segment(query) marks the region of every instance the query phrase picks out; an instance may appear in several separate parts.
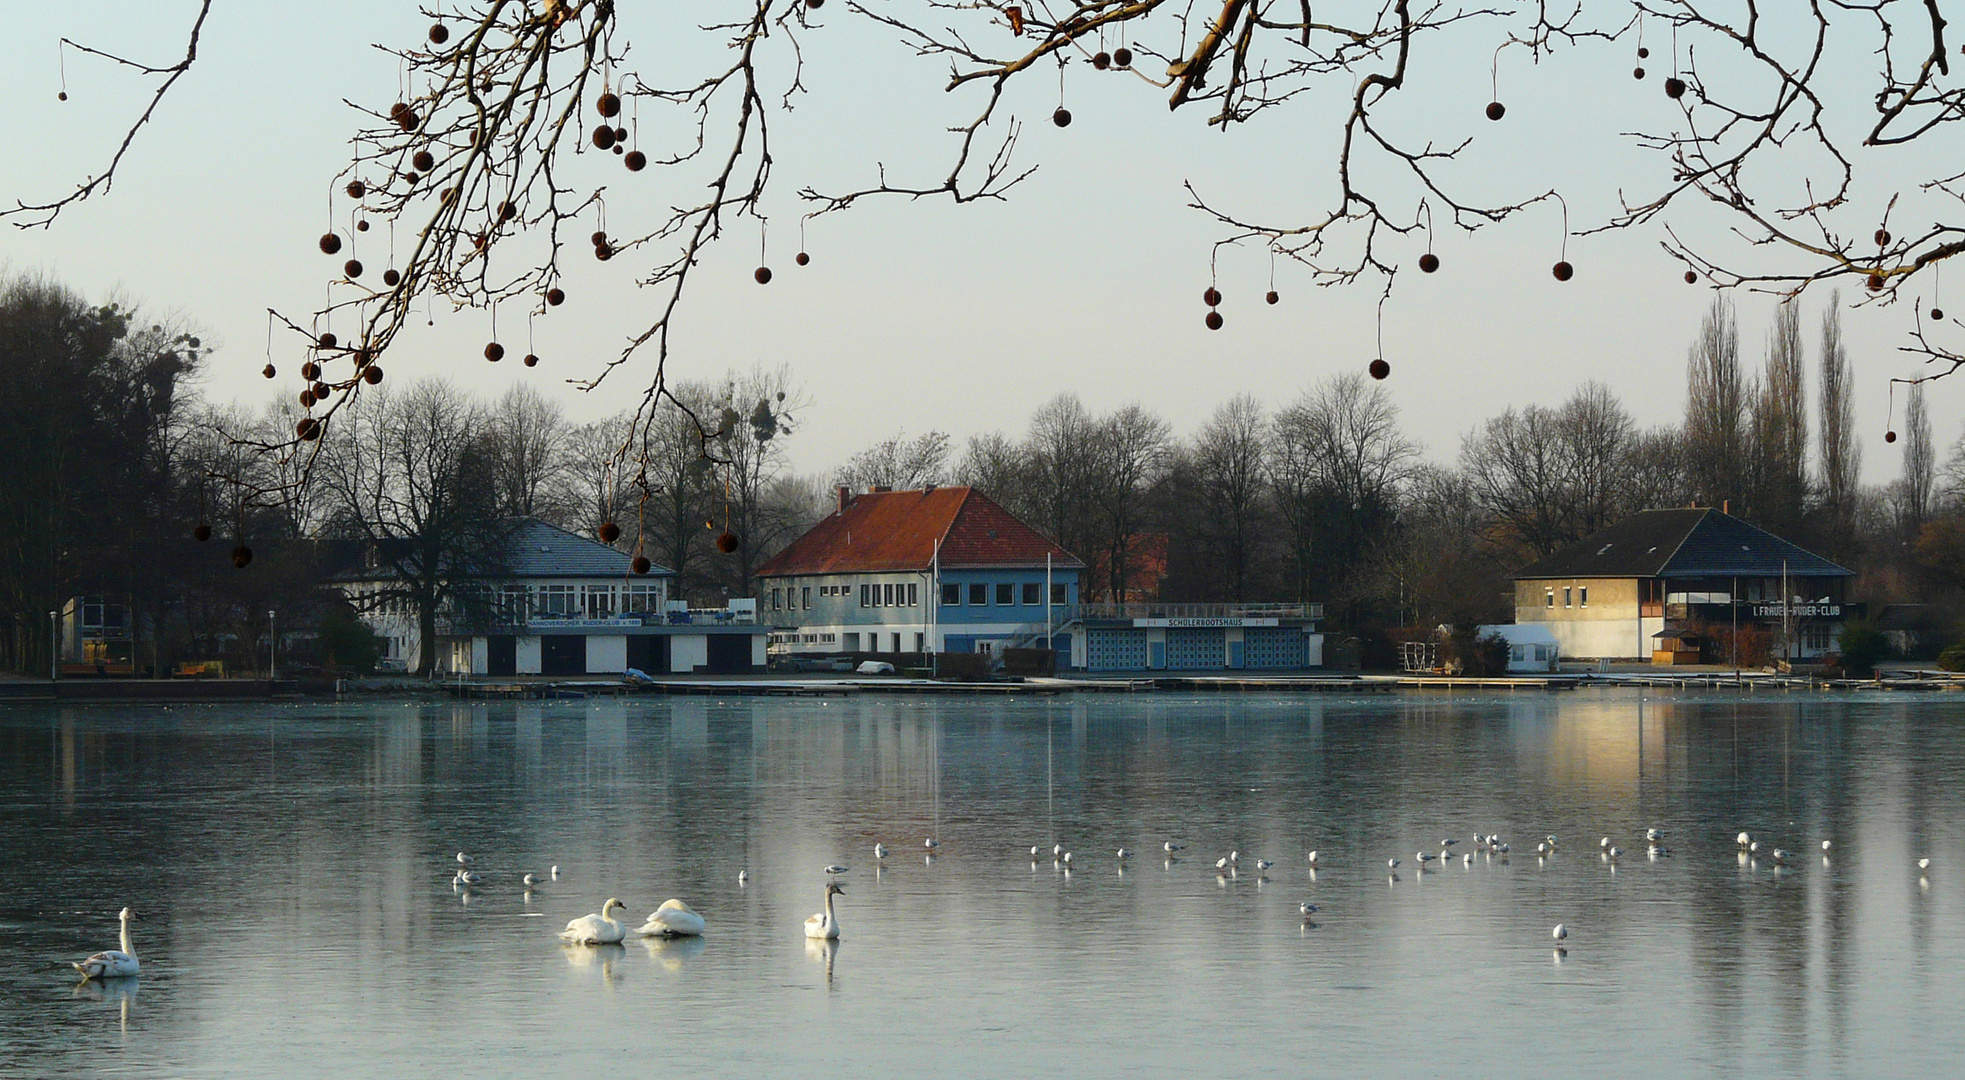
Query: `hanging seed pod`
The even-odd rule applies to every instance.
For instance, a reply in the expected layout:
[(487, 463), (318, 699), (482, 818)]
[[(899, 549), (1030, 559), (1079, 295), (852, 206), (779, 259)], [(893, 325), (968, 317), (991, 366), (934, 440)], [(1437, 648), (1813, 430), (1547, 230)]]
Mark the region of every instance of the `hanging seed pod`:
[(517, 210), (513, 203), (507, 200), (501, 202), (498, 212), (500, 221), (512, 221), (517, 215)]
[(1431, 274), (1438, 270), (1440, 262), (1436, 255), (1430, 252), (1422, 255), (1418, 261), (1419, 269), (1424, 273)]
[(523, 359), (524, 366), (531, 367), (537, 366), (540, 358), (535, 354), (528, 353)]
[(262, 375), (269, 380), (277, 377), (277, 369), (273, 364), (269, 363), (262, 369)]
[(58, 91), (58, 101), (65, 102), (68, 100), (68, 94), (64, 91)]
[(1650, 54), (1650, 50), (1646, 47), (1640, 46), (1637, 50), (1637, 56), (1640, 60), (1647, 59)]
[(1492, 101), (1486, 107), (1485, 114), (1490, 121), (1498, 121), (1502, 119), (1505, 114), (1506, 110), (1505, 106), (1498, 101)]
[(319, 241), (319, 248), (325, 254), (332, 255), (340, 251), (342, 244), (341, 238), (332, 231), (323, 235)]
[(332, 395), (332, 388), (327, 384), (323, 382), (317, 382), (312, 388), (317, 402), (321, 402), (326, 400)]
[(1094, 67), (1099, 70), (1107, 70), (1111, 65), (1112, 59), (1111, 54), (1101, 51), (1093, 55), (1092, 62)]
[(603, 231), (596, 231), (591, 235), (590, 240), (593, 245), (597, 247), (604, 245), (608, 242), (607, 234)]
[(631, 562), (631, 570), (637, 575), (645, 575), (649, 573), (652, 568), (650, 561), (644, 555), (636, 555)]
[(597, 528), (597, 537), (603, 543), (612, 544), (620, 537), (620, 530), (617, 524), (611, 521), (605, 521)]
[(607, 242), (603, 242), (596, 246), (595, 253), (597, 259), (601, 261), (608, 261), (614, 255), (614, 250)]
[(369, 385), (377, 385), (382, 381), (384, 376), (383, 370), (378, 364), (370, 364), (363, 369), (362, 377)]
[(354, 259), (350, 259), (344, 265), (344, 273), (346, 277), (352, 280), (358, 278), (362, 275), (364, 268), (362, 263), (358, 260)]
[(406, 108), (396, 119), (398, 125), (404, 132), (413, 132), (419, 125), (420, 119), (416, 113), (412, 110)]
[(319, 379), (320, 367), (316, 362), (310, 360), (303, 363), (300, 369), (300, 373), (304, 381), (311, 383)]
[(236, 568), (244, 569), (251, 563), (253, 556), (251, 549), (243, 543), (234, 548), (231, 554), (231, 559)]
[(1691, 270), (1687, 270), (1684, 274), (1684, 279), (1687, 284), (1696, 284), (1698, 279), (1697, 273)]
[(1558, 261), (1551, 270), (1556, 280), (1566, 282), (1573, 277), (1573, 267), (1568, 261)]
[(1223, 316), (1217, 311), (1212, 310), (1207, 313), (1204, 321), (1206, 326), (1211, 330), (1220, 330), (1224, 324)]
[(594, 146), (602, 150), (610, 149), (616, 141), (616, 136), (613, 128), (604, 126), (594, 128), (591, 136), (591, 140)]
[(370, 223), (365, 219), (357, 220), (356, 229), (359, 233), (369, 231)]
[(810, 264), (810, 257), (808, 253), (801, 251), (795, 257), (795, 263), (800, 266), (804, 266)]
[(1681, 98), (1686, 89), (1686, 82), (1675, 76), (1667, 78), (1664, 83), (1665, 92), (1668, 98), (1675, 99)]
[(1872, 291), (1879, 291), (1885, 286), (1885, 278), (1881, 272), (1873, 272), (1867, 276), (1867, 287)]
[(549, 289), (545, 295), (546, 302), (550, 306), (558, 306), (564, 303), (565, 297), (564, 291), (557, 287)]
[(412, 158), (412, 164), (418, 172), (428, 173), (433, 170), (435, 163), (434, 155), (429, 150), (420, 150)]
[(487, 344), (483, 350), (483, 354), (487, 360), (494, 362), (501, 361), (505, 353), (503, 346), (494, 341)]
[(726, 529), (716, 538), (715, 545), (719, 551), (725, 554), (730, 554), (736, 552), (740, 544), (738, 536), (733, 532)]
[(1639, 80), (1644, 79), (1646, 74), (1645, 69), (1641, 66), (1633, 68), (1633, 78)]
[(1373, 379), (1382, 381), (1388, 377), (1391, 369), (1389, 363), (1382, 358), (1376, 358), (1368, 366), (1368, 372)]
[(1885, 439), (1886, 443), (1893, 443), (1897, 441), (1897, 434), (1894, 430), (1886, 431)]
[(806, 6), (811, 9), (815, 10), (823, 6), (824, 0), (806, 0)]
[(1277, 304), (1280, 298), (1278, 291), (1271, 290), (1266, 293), (1265, 299), (1266, 303), (1273, 305)]
[(629, 171), (637, 172), (643, 170), (647, 164), (647, 158), (643, 152), (637, 150), (626, 153), (625, 164)]
[(365, 185), (361, 180), (356, 180), (348, 183), (345, 190), (349, 197), (355, 199), (360, 199), (364, 197), (366, 193)]
[(206, 542), (211, 538), (213, 531), (210, 525), (202, 522), (193, 529), (193, 536), (196, 541), (201, 542)]
[(384, 284), (392, 288), (399, 284), (400, 280), (400, 274), (394, 268), (385, 270), (383, 277)]
[(399, 102), (391, 106), (388, 114), (389, 118), (393, 121), (399, 120), (402, 115), (409, 111), (409, 107), (405, 103)]
[(768, 266), (760, 266), (754, 272), (753, 277), (757, 284), (762, 285), (766, 285), (772, 280), (772, 272)]
[(456, 188), (445, 188), (440, 195), (440, 202), (446, 206), (453, 202), (456, 196)]
[(600, 95), (596, 101), (596, 107), (598, 112), (602, 117), (611, 118), (619, 114), (621, 106), (620, 98), (612, 92), (607, 92)]
[(612, 148), (612, 151), (615, 156), (622, 156), (625, 151), (625, 143), (617, 141)]
[(1122, 46), (1114, 51), (1112, 58), (1114, 64), (1120, 68), (1126, 68), (1131, 66), (1133, 55), (1130, 49)]
[(1930, 308), (1930, 317), (1936, 321), (1943, 321), (1945, 317), (1942, 309), (1937, 307)]
[(406, 184), (413, 186), (420, 181), (421, 177), (419, 173), (415, 171), (410, 171), (402, 174), (402, 177)]
[(1204, 303), (1211, 307), (1218, 306), (1222, 301), (1222, 295), (1217, 288), (1211, 286), (1205, 290), (1203, 295)]
[(320, 422), (312, 417), (304, 417), (296, 424), (296, 433), (299, 438), (305, 441), (313, 441), (319, 438), (320, 432)]
[(449, 38), (449, 29), (440, 22), (431, 26), (428, 32), (428, 38), (434, 44), (443, 45)]
[(1068, 127), (1072, 121), (1072, 115), (1069, 110), (1060, 106), (1053, 114), (1052, 119), (1054, 124), (1060, 128)]
[(325, 349), (331, 349), (336, 348), (339, 344), (338, 338), (332, 331), (324, 331), (319, 336), (317, 340), (320, 348)]
[(614, 132), (617, 143), (626, 143), (628, 140), (628, 130), (623, 126), (615, 126)]
[(1886, 229), (1878, 229), (1874, 235), (1875, 243), (1880, 247), (1887, 246), (1891, 240), (1891, 235)]

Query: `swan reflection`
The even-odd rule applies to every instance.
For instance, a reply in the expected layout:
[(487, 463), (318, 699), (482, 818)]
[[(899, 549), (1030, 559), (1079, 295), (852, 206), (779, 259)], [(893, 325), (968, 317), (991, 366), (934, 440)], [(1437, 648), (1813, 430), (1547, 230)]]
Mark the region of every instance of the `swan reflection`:
[(841, 943), (836, 939), (807, 938), (805, 942), (805, 952), (808, 957), (823, 964), (825, 982), (829, 989), (833, 986), (834, 961)]
[(141, 976), (128, 976), (99, 980), (88, 980), (76, 984), (71, 996), (99, 1002), (115, 1002), (118, 1008), (120, 1031), (127, 1032), (132, 1002), (140, 987)]
[(614, 969), (615, 963), (626, 956), (626, 948), (618, 943), (598, 944), (569, 943), (561, 945), (561, 950), (570, 967), (576, 969), (597, 969), (604, 983), (613, 983), (618, 977)]
[(690, 960), (701, 954), (707, 946), (707, 940), (700, 936), (690, 936), (671, 938), (650, 936), (639, 939), (649, 956), (670, 972), (681, 972)]

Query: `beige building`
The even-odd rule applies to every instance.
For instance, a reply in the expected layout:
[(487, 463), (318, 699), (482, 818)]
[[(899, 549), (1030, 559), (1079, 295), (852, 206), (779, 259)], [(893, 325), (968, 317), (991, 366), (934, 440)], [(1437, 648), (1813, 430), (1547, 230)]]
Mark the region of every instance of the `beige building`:
[(1695, 508), (1643, 511), (1524, 568), (1515, 575), (1515, 622), (1545, 624), (1559, 642), (1564, 658), (1649, 659), (1663, 634), (1702, 626), (1755, 625), (1768, 631), (1777, 656), (1806, 660), (1834, 649), (1848, 612), (1843, 593), (1852, 572), (1717, 509)]

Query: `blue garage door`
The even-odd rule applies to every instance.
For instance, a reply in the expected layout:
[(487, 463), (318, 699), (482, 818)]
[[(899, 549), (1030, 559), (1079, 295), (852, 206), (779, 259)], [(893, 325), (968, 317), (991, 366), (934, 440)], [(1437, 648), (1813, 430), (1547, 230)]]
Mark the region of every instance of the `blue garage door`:
[(1147, 663), (1146, 632), (1139, 629), (1088, 629), (1086, 633), (1087, 647), (1087, 669), (1094, 671), (1132, 671), (1145, 670)]
[(1167, 665), (1170, 670), (1220, 670), (1225, 665), (1224, 632), (1221, 628), (1171, 628), (1166, 631), (1167, 651)]
[(1307, 659), (1304, 635), (1300, 629), (1293, 627), (1252, 627), (1244, 629), (1244, 663), (1247, 668), (1300, 668), (1306, 666)]

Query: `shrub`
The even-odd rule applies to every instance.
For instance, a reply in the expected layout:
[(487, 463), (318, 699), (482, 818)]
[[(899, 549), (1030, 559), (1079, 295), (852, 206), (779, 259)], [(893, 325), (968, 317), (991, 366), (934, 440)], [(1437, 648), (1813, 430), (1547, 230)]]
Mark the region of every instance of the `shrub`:
[(1868, 678), (1874, 675), (1876, 663), (1890, 656), (1890, 646), (1887, 638), (1880, 632), (1865, 624), (1851, 624), (1844, 629), (1840, 640), (1841, 666), (1848, 677), (1857, 678)]
[(323, 614), (319, 632), (321, 655), (325, 667), (332, 671), (372, 674), (383, 652), (381, 640), (345, 605), (333, 605)]
[(1493, 677), (1506, 675), (1510, 656), (1510, 645), (1506, 639), (1494, 632), (1477, 636), (1476, 627), (1468, 625), (1456, 626), (1442, 644), (1443, 661), (1448, 668), (1468, 677)]
[(1960, 642), (1945, 649), (1937, 658), (1936, 664), (1940, 669), (1951, 672), (1965, 672), (1965, 642)]

